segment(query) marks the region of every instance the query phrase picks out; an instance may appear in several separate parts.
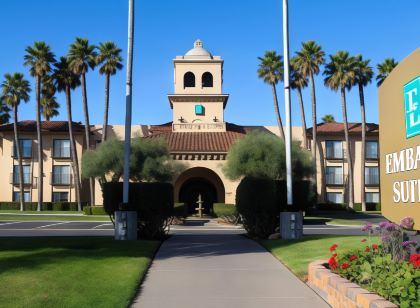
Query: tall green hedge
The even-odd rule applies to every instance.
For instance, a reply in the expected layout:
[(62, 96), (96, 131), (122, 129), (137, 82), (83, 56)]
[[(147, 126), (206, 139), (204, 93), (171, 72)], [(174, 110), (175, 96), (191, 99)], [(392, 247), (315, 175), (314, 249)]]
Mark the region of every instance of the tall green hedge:
[[(173, 194), (173, 186), (168, 183), (130, 183), (129, 192), (129, 207), (126, 209), (137, 211), (138, 219), (138, 238), (151, 239), (163, 239), (166, 235), (166, 228), (169, 223), (169, 219), (173, 214), (174, 205)], [(110, 182), (103, 185), (103, 191), (104, 209), (109, 215), (113, 215), (122, 203), (123, 189), (123, 182)]]
[(221, 217), (226, 216), (236, 216), (237, 214), (237, 210), (235, 205), (233, 204), (218, 203), (214, 203), (213, 206), (213, 212), (214, 216), (221, 218)]

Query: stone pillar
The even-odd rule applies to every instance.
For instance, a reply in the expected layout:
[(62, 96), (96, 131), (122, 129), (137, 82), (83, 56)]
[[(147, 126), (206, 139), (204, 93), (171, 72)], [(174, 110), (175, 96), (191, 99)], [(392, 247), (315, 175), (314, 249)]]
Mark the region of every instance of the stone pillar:
[(137, 211), (115, 211), (115, 225), (114, 240), (137, 240)]

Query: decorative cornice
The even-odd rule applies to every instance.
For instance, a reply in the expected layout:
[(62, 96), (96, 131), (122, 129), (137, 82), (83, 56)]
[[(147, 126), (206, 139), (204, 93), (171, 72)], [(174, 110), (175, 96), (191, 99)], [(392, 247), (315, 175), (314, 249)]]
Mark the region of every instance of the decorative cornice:
[(177, 160), (215, 160), (217, 161), (226, 160), (227, 153), (171, 153), (171, 155), (172, 159)]

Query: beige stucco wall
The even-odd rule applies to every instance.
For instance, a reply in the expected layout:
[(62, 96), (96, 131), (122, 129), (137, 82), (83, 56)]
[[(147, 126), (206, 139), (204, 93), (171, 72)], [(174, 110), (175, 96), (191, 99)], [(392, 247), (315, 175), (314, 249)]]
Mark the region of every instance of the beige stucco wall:
[[(222, 101), (216, 102), (206, 102), (203, 101), (199, 102), (177, 102), (173, 104), (173, 124), (191, 123), (224, 123), (224, 110)], [(204, 115), (195, 115), (195, 106), (199, 104), (204, 107)], [(183, 122), (179, 121), (181, 117), (185, 120)], [(214, 122), (213, 119), (216, 117), (218, 121)]]

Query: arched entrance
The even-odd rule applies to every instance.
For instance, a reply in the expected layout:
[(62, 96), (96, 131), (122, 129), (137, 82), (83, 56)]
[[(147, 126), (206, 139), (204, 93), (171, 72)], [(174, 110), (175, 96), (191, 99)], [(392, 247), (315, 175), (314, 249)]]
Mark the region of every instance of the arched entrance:
[(200, 194), (203, 201), (204, 213), (210, 213), (213, 203), (221, 202), (222, 204), (225, 200), (225, 191), (223, 183), (218, 175), (210, 169), (202, 167), (196, 167), (184, 171), (178, 178), (175, 184), (175, 199), (179, 202), (184, 202), (188, 207), (190, 213), (195, 213), (198, 205), (197, 202)]

